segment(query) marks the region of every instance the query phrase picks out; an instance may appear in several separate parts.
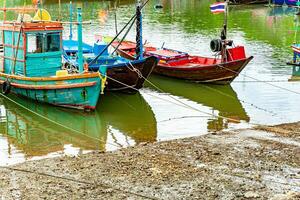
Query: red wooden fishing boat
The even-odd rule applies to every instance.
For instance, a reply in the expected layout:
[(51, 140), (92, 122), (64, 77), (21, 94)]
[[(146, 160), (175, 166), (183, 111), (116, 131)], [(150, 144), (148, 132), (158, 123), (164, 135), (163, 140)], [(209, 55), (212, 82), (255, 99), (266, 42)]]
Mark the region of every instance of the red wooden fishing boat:
[[(160, 49), (147, 45), (144, 46), (144, 56), (154, 56), (159, 59), (158, 65), (154, 68), (153, 72), (160, 75), (199, 82), (215, 83), (222, 84), (227, 84), (233, 81), (249, 62), (253, 57), (246, 57), (244, 48), (243, 46), (239, 46), (227, 48), (225, 47), (232, 45), (232, 41), (229, 41), (217, 39), (212, 41), (211, 44), (212, 51), (217, 52), (218, 56), (212, 57), (192, 56), (187, 53), (165, 48)], [(115, 42), (111, 45), (116, 48), (119, 55), (128, 59), (135, 59), (136, 42), (124, 41), (122, 43)]]

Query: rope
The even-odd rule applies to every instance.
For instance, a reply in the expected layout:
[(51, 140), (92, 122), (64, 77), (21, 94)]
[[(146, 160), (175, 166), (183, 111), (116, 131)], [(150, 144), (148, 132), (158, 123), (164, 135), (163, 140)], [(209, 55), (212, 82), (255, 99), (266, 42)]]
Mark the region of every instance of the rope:
[[(252, 103), (247, 102), (243, 100), (239, 99), (241, 101), (244, 103), (248, 104), (257, 109), (260, 110), (264, 111), (273, 115), (274, 117), (274, 115), (278, 115), (278, 114), (263, 108), (261, 108), (257, 106)], [(126, 63), (126, 65), (131, 71), (135, 71), (138, 75), (139, 77), (143, 77), (147, 82), (148, 80), (144, 77), (143, 76), (139, 70), (133, 66), (131, 62), (129, 62), (129, 63), (133, 69), (129, 68), (127, 65)], [(227, 94), (225, 94), (222, 92), (221, 92), (218, 90), (213, 89), (207, 86), (203, 85), (205, 87), (211, 89), (209, 90), (213, 90), (225, 96), (227, 96), (233, 98), (234, 98), (234, 97)], [(152, 86), (152, 83), (151, 84)]]
[(119, 42), (118, 45), (117, 45), (112, 53), (113, 54), (116, 52), (121, 44), (125, 39), (132, 27), (133, 26), (136, 19), (136, 17), (132, 22), (132, 23), (122, 38)]
[[(243, 74), (241, 74), (242, 76), (247, 77), (256, 81), (258, 81), (272, 86), (283, 90), (288, 91), (292, 93), (300, 95), (300, 92), (294, 91), (287, 88), (283, 88), (285, 87), (278, 86), (269, 82), (262, 81), (256, 78), (254, 78), (250, 76)], [(226, 67), (222, 66), (223, 65), (218, 65), (216, 66), (220, 66), (219, 67), (234, 73), (238, 75), (239, 73)]]
[(277, 82), (290, 82), (287, 80), (268, 80), (266, 81), (234, 81), (234, 83), (257, 83), (266, 82), (270, 83)]
[(32, 174), (49, 177), (52, 178), (65, 180), (67, 181), (71, 181), (76, 183), (88, 185), (92, 185), (98, 187), (110, 188), (116, 191), (117, 191), (130, 194), (135, 196), (142, 197), (148, 199), (158, 199), (156, 198), (151, 196), (147, 196), (142, 194), (140, 194), (126, 190), (103, 183), (88, 182), (88, 181), (74, 179), (74, 178), (67, 177), (55, 175), (50, 174), (42, 172), (32, 171), (24, 169), (21, 169), (4, 166), (0, 166), (0, 168), (12, 171), (16, 171), (26, 173)]
[[(170, 95), (168, 95), (170, 98), (179, 103), (180, 104), (177, 104), (169, 100), (167, 100), (149, 93), (147, 93), (148, 95), (153, 97), (156, 98), (163, 100), (163, 101), (171, 103), (185, 108), (188, 108), (195, 111), (211, 116), (215, 118), (220, 118), (238, 123), (242, 122), (241, 121), (236, 119), (230, 118), (224, 116), (212, 114), (201, 110), (191, 106), (175, 98)], [(138, 91), (140, 91), (132, 86), (128, 85), (113, 78), (108, 76), (108, 79), (110, 79), (118, 83), (130, 88), (134, 90)], [(163, 93), (166, 94), (166, 92), (165, 92), (161, 89), (155, 85), (147, 79), (144, 78), (145, 80), (146, 81), (158, 90)], [(263, 126), (262, 124), (246, 122), (246, 123), (251, 124), (249, 125)]]
[[(278, 114), (272, 111), (270, 111), (266, 109), (259, 107), (254, 104), (243, 100), (239, 98), (238, 99), (238, 100), (255, 108), (259, 110), (261, 110), (268, 113), (272, 114), (272, 116), (277, 115), (278, 115)], [(211, 87), (207, 86), (203, 84), (203, 87), (207, 88), (205, 89), (214, 90), (212, 91), (217, 92), (224, 96), (226, 96), (234, 99), (235, 97), (231, 95), (225, 93)]]
[[(131, 21), (136, 19), (136, 14), (131, 17), (131, 18), (121, 30), (111, 41), (94, 59), (88, 63), (89, 66), (94, 64), (98, 59), (108, 48), (119, 36), (126, 28), (130, 23)], [(149, 1), (150, 0), (146, 0), (146, 2), (142, 4), (141, 9), (143, 9), (143, 8)]]
[(83, 133), (83, 132), (78, 131), (70, 127), (68, 127), (60, 123), (50, 119), (38, 113), (33, 111), (25, 106), (19, 103), (8, 97), (0, 92), (0, 95), (6, 99), (10, 101), (27, 111), (33, 113), (33, 114), (42, 118), (48, 121), (65, 129), (76, 133), (84, 136), (88, 138), (96, 140), (105, 144), (109, 144), (118, 148), (120, 147), (112, 143), (110, 143), (101, 139), (94, 137), (88, 135)]

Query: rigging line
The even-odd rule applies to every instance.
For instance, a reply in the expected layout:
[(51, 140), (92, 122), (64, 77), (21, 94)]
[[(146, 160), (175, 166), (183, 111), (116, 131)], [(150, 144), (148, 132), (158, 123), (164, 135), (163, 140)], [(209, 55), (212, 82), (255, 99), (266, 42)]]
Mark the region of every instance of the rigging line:
[(142, 197), (148, 199), (157, 199), (156, 197), (148, 196), (130, 191), (126, 190), (124, 190), (118, 187), (112, 186), (106, 183), (101, 183), (91, 182), (83, 180), (78, 180), (74, 178), (66, 177), (57, 175), (49, 174), (44, 172), (40, 172), (23, 169), (21, 169), (5, 166), (0, 166), (0, 168), (12, 171), (16, 171), (25, 173), (37, 175), (44, 176), (56, 179), (60, 179), (68, 181), (71, 181), (76, 183), (88, 185), (92, 185), (98, 187), (106, 188), (110, 188), (116, 191), (117, 191), (130, 194), (135, 196)]
[(115, 47), (113, 48), (115, 48), (113, 52), (111, 53), (113, 54), (117, 51), (121, 44), (124, 40), (128, 34), (135, 22), (136, 18), (132, 21), (132, 24), (131, 24), (126, 32), (120, 41), (119, 41), (117, 46)]
[(91, 139), (94, 139), (105, 144), (109, 144), (111, 145), (119, 148), (120, 147), (114, 144), (103, 140), (95, 137), (90, 136), (74, 129), (70, 127), (64, 125), (51, 119), (44, 116), (32, 110), (12, 99), (6, 96), (0, 92), (0, 95), (6, 99), (12, 102), (22, 108), (48, 121), (59, 126), (68, 130), (79, 134), (82, 135)]
[[(108, 48), (119, 36), (126, 28), (131, 22), (133, 20), (135, 20), (136, 16), (136, 12), (131, 18), (120, 31), (110, 42), (110, 43), (106, 45), (106, 46), (93, 60), (88, 63), (88, 65), (93, 65), (98, 59)], [(143, 7), (151, 0), (147, 0), (142, 4), (141, 9), (145, 8)]]
[(252, 77), (248, 75), (239, 73), (226, 67), (222, 66), (223, 65), (216, 65), (219, 66), (219, 67), (234, 73), (238, 75), (239, 74), (240, 74), (245, 77), (247, 77), (254, 80), (258, 81), (262, 81), (261, 82), (272, 86), (283, 90), (288, 91), (292, 93), (300, 95), (300, 92), (294, 91), (295, 90), (290, 90), (290, 89), (279, 86), (276, 85), (269, 82), (265, 82), (258, 79)]

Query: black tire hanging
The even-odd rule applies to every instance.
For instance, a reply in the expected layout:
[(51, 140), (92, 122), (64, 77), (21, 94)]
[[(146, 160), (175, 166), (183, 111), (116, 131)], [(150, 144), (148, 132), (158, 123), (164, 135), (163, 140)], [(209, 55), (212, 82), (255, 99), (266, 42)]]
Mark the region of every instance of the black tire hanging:
[(219, 39), (213, 39), (210, 43), (210, 47), (213, 52), (220, 52), (222, 49), (222, 41)]
[(6, 94), (5, 95), (9, 94), (11, 89), (11, 85), (9, 81), (4, 81), (2, 85), (2, 94)]

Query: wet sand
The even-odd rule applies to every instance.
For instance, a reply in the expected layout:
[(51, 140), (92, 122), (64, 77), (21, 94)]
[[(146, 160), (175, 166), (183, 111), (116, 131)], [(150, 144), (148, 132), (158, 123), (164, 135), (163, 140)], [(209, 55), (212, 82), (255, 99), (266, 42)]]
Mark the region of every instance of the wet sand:
[(275, 126), (213, 133), (204, 136), (152, 143), (144, 143), (137, 146), (110, 152), (95, 152), (77, 157), (70, 157), (52, 158), (36, 161), (32, 161), (0, 169), (0, 198), (5, 199), (271, 199), (275, 200), (290, 199), (300, 199), (300, 123), (294, 123)]

